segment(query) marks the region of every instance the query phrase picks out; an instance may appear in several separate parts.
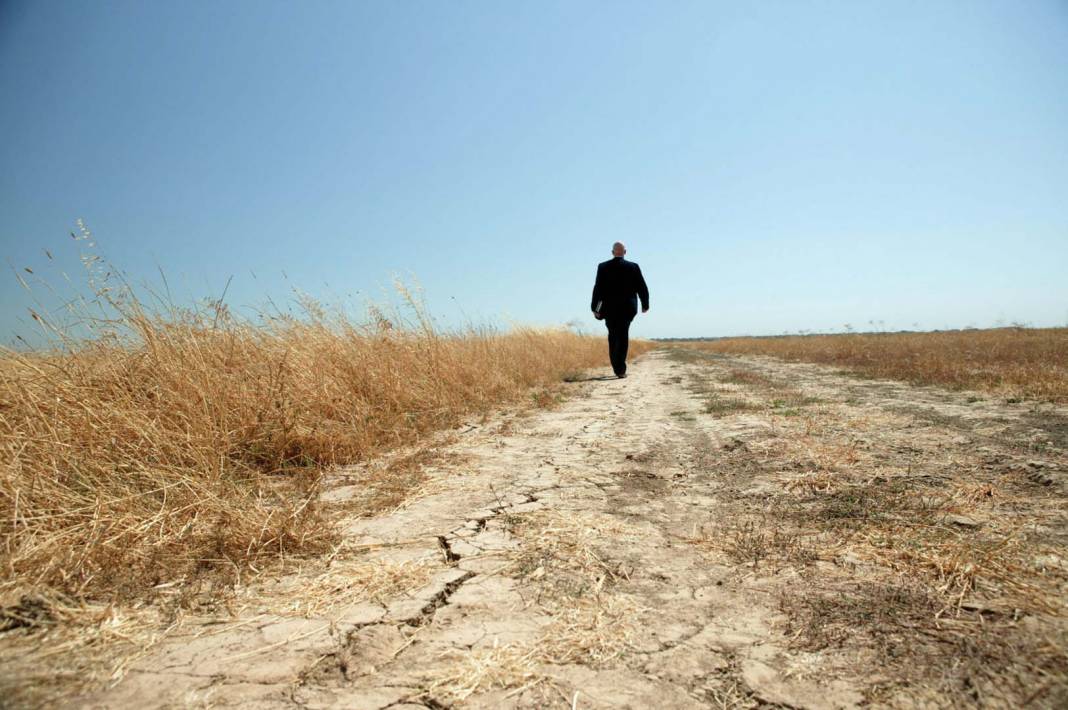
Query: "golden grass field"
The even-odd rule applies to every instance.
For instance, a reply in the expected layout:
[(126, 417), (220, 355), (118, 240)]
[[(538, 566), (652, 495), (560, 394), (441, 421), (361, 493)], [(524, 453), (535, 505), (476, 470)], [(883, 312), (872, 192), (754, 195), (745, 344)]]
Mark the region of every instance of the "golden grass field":
[(965, 389), (990, 391), (1010, 397), (1037, 399), (1056, 402), (1068, 402), (1068, 328), (1025, 329), (1021, 328), (914, 333), (890, 333), (730, 338), (686, 343), (703, 350), (725, 354), (751, 354), (772, 356), (789, 361), (803, 361), (844, 367), (866, 376)]

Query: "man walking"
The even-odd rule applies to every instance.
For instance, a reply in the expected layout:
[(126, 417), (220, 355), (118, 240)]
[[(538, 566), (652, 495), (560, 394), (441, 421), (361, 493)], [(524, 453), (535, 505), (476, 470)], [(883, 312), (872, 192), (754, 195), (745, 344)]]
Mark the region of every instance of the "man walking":
[(629, 342), (629, 327), (638, 310), (639, 297), (643, 314), (649, 310), (649, 292), (638, 264), (624, 259), (627, 250), (622, 242), (615, 242), (612, 247), (613, 259), (599, 264), (590, 307), (598, 320), (604, 320), (608, 330), (609, 355), (613, 369), (618, 378), (626, 377), (626, 359)]

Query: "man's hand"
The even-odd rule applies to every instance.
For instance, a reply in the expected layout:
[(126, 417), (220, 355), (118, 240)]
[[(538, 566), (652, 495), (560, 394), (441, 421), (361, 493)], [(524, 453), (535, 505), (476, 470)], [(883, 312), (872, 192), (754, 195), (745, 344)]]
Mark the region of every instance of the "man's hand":
[(649, 308), (648, 307), (644, 307), (643, 306), (642, 311), (643, 314), (648, 312), (649, 310)]
[(594, 312), (594, 317), (598, 320), (603, 320), (604, 316), (602, 314), (598, 312)]

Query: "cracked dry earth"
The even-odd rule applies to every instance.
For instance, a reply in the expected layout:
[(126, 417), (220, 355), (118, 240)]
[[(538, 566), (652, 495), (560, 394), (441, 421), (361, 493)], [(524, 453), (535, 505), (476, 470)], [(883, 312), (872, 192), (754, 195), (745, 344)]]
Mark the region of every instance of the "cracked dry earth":
[[(569, 384), (570, 397), (553, 410), (509, 414), (462, 430), (427, 467), (427, 481), (395, 511), (346, 519), (344, 545), (330, 566), (258, 581), (240, 593), (247, 602), (237, 612), (188, 621), (138, 661), (114, 688), (75, 704), (92, 707), (607, 708), (799, 707), (1014, 705), (1054, 706), (1064, 699), (1065, 506), (1065, 411), (979, 401), (965, 394), (853, 379), (819, 367), (751, 358), (715, 358), (685, 350), (659, 350), (636, 361), (626, 380), (595, 379)], [(360, 491), (358, 472), (341, 473), (323, 497), (342, 506)], [(987, 543), (1012, 555), (991, 561)], [(916, 544), (894, 546), (895, 533)], [(1002, 578), (1022, 564), (1016, 582)]]

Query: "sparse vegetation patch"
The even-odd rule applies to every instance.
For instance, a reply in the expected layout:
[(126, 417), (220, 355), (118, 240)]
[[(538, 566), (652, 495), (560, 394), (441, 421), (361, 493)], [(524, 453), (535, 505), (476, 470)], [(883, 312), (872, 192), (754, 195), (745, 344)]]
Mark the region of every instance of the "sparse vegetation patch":
[[(1068, 565), (1063, 565), (1066, 521), (1057, 477), (1068, 462), (1068, 454), (1057, 441), (1044, 446), (1040, 462), (1017, 458), (1034, 455), (1018, 433), (1026, 424), (1007, 424), (999, 434), (983, 434), (985, 447), (973, 444), (982, 421), (942, 414), (937, 407), (899, 406), (893, 400), (829, 398), (827, 388), (820, 389), (820, 406), (804, 408), (797, 416), (775, 420), (775, 428), (740, 444), (726, 443), (707, 466), (726, 482), (732, 510), (697, 530), (692, 542), (770, 579), (789, 570), (799, 582), (780, 588), (779, 601), (791, 647), (801, 651), (841, 653), (854, 659), (870, 653), (895, 680), (869, 689), (872, 703), (907, 698), (922, 703), (938, 697), (946, 702), (1015, 705), (1027, 701), (1050, 708), (1068, 692), (1068, 608), (1063, 591), (1068, 587)], [(782, 412), (773, 365), (753, 376), (742, 375), (755, 360), (726, 357), (705, 361), (707, 374), (694, 376), (736, 386), (768, 418)], [(801, 381), (787, 395), (798, 403), (812, 399)]]

